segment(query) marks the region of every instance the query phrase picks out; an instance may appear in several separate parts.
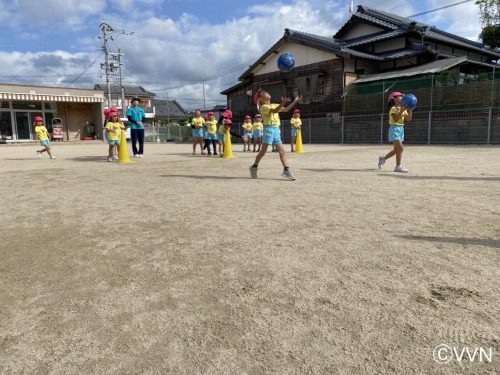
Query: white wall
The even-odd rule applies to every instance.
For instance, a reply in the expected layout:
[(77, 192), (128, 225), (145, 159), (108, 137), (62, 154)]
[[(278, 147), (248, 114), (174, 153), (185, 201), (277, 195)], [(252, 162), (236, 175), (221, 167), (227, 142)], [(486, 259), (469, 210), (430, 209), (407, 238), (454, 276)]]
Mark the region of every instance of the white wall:
[(264, 65), (260, 65), (252, 71), (255, 75), (259, 75), (274, 72), (278, 70), (277, 65), (277, 60), (280, 55), (284, 53), (291, 53), (295, 58), (295, 67), (302, 66), (334, 59), (338, 57), (333, 53), (328, 52), (294, 43), (287, 43), (280, 48), (278, 53), (269, 55)]

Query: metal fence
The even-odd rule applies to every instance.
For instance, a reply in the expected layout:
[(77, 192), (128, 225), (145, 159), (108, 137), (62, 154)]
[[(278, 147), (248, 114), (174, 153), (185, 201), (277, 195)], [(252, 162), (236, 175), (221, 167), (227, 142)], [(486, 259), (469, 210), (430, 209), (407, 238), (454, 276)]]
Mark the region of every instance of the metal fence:
[[(413, 120), (405, 125), (405, 143), (412, 144), (500, 144), (500, 107), (494, 108), (490, 107), (483, 109), (466, 109), (446, 111), (414, 111)], [(388, 112), (383, 113), (366, 114), (320, 118), (302, 119), (302, 137), (304, 143), (356, 143), (379, 144), (387, 142), (388, 124)], [(145, 131), (145, 142), (191, 142), (192, 127), (173, 125), (163, 127), (148, 127)], [(291, 128), (289, 120), (283, 120), (281, 130), (284, 143), (290, 143)], [(242, 135), (243, 131), (241, 124), (233, 123), (232, 133)], [(242, 143), (241, 139), (237, 137), (232, 137), (233, 143)]]

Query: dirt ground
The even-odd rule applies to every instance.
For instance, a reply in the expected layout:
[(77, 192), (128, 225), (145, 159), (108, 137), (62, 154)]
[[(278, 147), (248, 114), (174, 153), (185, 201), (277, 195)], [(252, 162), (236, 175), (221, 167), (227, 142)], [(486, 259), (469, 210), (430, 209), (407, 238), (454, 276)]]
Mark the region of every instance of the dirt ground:
[[(233, 145), (236, 158), (229, 160), (191, 155), (191, 145), (146, 144), (144, 158), (129, 165), (105, 162), (106, 144), (54, 144), (55, 160), (36, 158), (36, 145), (0, 145), (1, 204), (0, 209), (0, 374), (500, 374), (500, 147), (441, 147), (407, 146), (403, 162), (411, 171), (406, 175), (392, 173), (393, 159), (380, 172), (377, 168), (378, 155), (390, 150), (388, 145), (305, 145), (305, 154), (288, 156), (297, 181), (283, 180), (278, 155), (270, 153), (261, 162), (259, 180), (250, 180), (248, 168), (256, 154), (241, 152), (243, 145)], [(479, 348), (493, 352), (492, 358), (453, 358), (445, 365), (433, 360), (434, 349), (442, 343), (459, 350)]]

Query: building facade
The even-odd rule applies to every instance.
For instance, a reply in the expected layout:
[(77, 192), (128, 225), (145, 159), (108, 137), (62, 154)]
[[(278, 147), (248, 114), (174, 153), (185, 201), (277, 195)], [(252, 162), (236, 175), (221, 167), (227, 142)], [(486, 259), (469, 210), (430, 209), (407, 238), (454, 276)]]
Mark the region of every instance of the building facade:
[(50, 132), (54, 118), (62, 122), (64, 134), (64, 140), (80, 140), (84, 128), (89, 125), (101, 126), (103, 119), (104, 92), (100, 90), (68, 88), (9, 84), (0, 84), (0, 141), (5, 142), (16, 142), (29, 141), (35, 139), (34, 129), (33, 125), (35, 116), (41, 116)]

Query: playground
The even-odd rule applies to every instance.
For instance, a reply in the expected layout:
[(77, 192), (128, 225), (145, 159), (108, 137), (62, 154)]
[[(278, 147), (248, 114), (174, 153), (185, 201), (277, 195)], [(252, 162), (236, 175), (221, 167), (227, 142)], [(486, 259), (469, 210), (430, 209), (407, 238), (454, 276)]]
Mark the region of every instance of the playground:
[[(191, 144), (146, 143), (144, 157), (130, 164), (106, 163), (107, 145), (92, 141), (88, 143), (53, 143), (54, 160), (36, 158), (37, 145), (0, 145), (1, 224), (0, 229), (0, 374), (233, 374), (500, 374), (500, 149), (492, 146), (407, 146), (402, 160), (409, 174), (394, 174), (394, 160), (389, 160), (381, 171), (377, 167), (378, 156), (390, 151), (390, 145), (304, 145), (304, 154), (287, 154), (297, 181), (284, 180), (278, 155), (269, 152), (260, 164), (258, 180), (251, 180), (248, 169), (256, 154), (242, 151), (242, 144), (233, 144), (234, 160), (192, 154)], [(461, 348), (492, 348), (492, 361), (467, 360), (438, 364), (432, 351), (441, 344)]]

